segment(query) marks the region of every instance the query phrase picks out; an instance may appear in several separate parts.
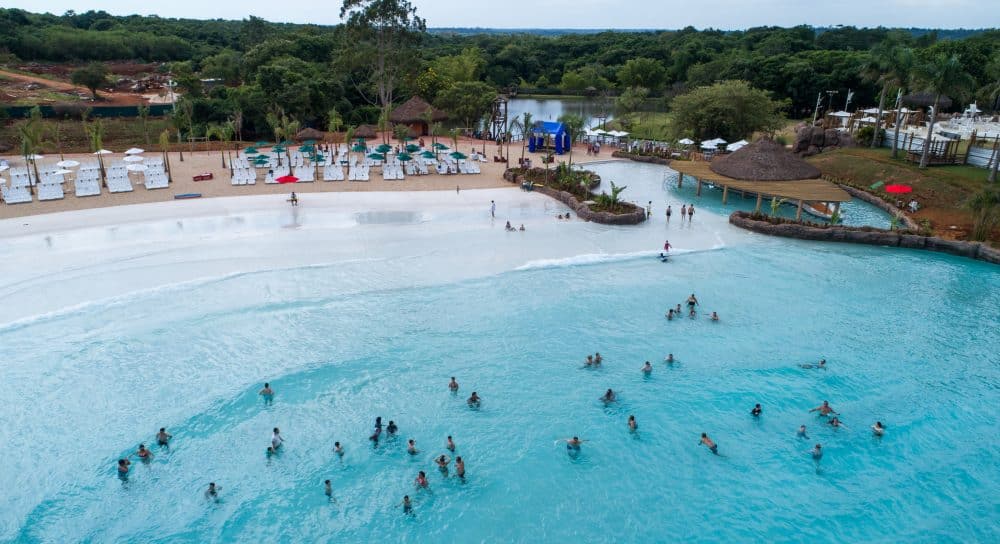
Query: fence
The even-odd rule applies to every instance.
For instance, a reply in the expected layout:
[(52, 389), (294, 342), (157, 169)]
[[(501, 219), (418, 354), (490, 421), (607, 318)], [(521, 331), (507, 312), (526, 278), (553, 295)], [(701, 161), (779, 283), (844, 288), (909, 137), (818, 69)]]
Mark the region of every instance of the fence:
[[(79, 118), (89, 106), (82, 104), (72, 104), (38, 105), (44, 118)], [(98, 106), (91, 108), (90, 117), (139, 117), (138, 106)], [(11, 119), (28, 117), (34, 106), (7, 106), (3, 108)], [(149, 106), (149, 115), (157, 117), (167, 115), (174, 107), (170, 104), (155, 104)]]
[[(983, 168), (990, 168), (993, 160), (997, 160), (1000, 150), (993, 149), (998, 146), (995, 139), (993, 145), (987, 147), (969, 146), (965, 160), (965, 164)], [(925, 138), (901, 132), (899, 136), (899, 144), (898, 148), (902, 153), (913, 152), (919, 153), (923, 150)], [(894, 132), (888, 129), (882, 141), (882, 147), (889, 148), (893, 147)], [(988, 145), (990, 140), (984, 140)]]

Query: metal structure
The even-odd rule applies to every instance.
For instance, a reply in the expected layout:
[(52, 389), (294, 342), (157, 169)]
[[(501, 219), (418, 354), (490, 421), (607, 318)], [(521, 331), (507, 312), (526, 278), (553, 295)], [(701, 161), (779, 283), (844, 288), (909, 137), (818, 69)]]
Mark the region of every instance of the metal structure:
[(508, 135), (508, 100), (506, 96), (502, 95), (498, 95), (494, 100), (492, 105), (488, 130), (488, 136), (490, 140), (501, 142), (507, 141)]

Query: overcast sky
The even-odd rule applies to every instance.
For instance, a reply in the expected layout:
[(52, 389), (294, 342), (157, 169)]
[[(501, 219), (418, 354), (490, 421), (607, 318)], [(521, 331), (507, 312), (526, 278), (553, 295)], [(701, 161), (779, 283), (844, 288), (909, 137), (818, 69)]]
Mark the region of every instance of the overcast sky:
[[(430, 27), (557, 28), (635, 28), (676, 29), (690, 25), (699, 28), (739, 29), (766, 25), (791, 26), (802, 24), (817, 26), (836, 25), (953, 28), (994, 28), (1000, 26), (1000, 0), (411, 0)], [(271, 21), (326, 24), (339, 23), (339, 0), (313, 1), (240, 0), (236, 1), (171, 0), (164, 2), (139, 2), (132, 0), (73, 1), (69, 0), (3, 0), (3, 7), (61, 14), (68, 10), (82, 12), (92, 9), (102, 9), (115, 15), (154, 14), (166, 17), (242, 19), (252, 14)]]

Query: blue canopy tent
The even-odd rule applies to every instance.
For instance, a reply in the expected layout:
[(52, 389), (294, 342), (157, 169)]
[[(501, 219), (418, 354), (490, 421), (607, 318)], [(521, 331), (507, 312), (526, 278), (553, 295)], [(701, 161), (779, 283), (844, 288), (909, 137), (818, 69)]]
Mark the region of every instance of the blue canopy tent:
[(529, 147), (529, 151), (534, 152), (538, 149), (543, 149), (549, 146), (548, 141), (551, 141), (554, 148), (554, 152), (559, 155), (564, 154), (571, 144), (569, 134), (562, 123), (556, 122), (539, 122), (531, 129), (528, 141)]

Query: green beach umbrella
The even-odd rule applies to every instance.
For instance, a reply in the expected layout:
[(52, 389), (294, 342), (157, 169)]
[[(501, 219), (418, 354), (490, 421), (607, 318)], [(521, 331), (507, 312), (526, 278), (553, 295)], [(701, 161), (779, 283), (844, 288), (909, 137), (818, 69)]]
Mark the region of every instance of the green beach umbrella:
[(244, 153), (249, 155), (252, 154), (257, 154), (259, 153), (257, 149), (256, 148), (251, 146), (252, 147), (247, 147), (244, 151)]
[(254, 162), (255, 165), (260, 166), (268, 165), (270, 161), (266, 158), (262, 156), (259, 156)]
[(312, 160), (314, 162), (320, 162), (324, 160), (325, 159), (324, 155), (320, 154), (316, 153), (318, 154), (313, 155)]
[(269, 145), (269, 142), (261, 140), (262, 141), (259, 141), (255, 142), (255, 146), (258, 147), (265, 147)]
[(412, 156), (406, 153), (401, 153), (396, 157), (401, 161), (408, 161), (412, 160)]
[(299, 151), (302, 152), (311, 152), (315, 150), (315, 147), (311, 145), (304, 145), (299, 147)]
[(429, 151), (425, 151), (421, 153), (421, 156), (425, 158), (435, 158), (435, 154), (433, 152)]
[(286, 146), (294, 144), (293, 143), (293, 142), (288, 140), (282, 140), (278, 145)]
[(449, 147), (439, 142), (437, 142), (433, 144), (434, 149), (441, 150), (446, 150), (450, 149)]
[(303, 144), (308, 145), (313, 145), (317, 142), (313, 139), (308, 139), (304, 141)]
[(407, 144), (405, 148), (407, 152), (411, 153), (415, 153), (419, 151), (420, 151), (420, 147), (418, 145), (412, 144)]
[(384, 155), (377, 153), (372, 153), (367, 156), (369, 159), (378, 160), (383, 160), (385, 159)]
[(450, 154), (451, 157), (460, 160), (465, 159), (468, 157), (464, 154), (456, 151)]
[(353, 152), (362, 152), (362, 153), (367, 151), (367, 147), (365, 145), (361, 144), (356, 144), (352, 149)]
[(385, 144), (381, 144), (375, 149), (380, 153), (386, 153), (392, 150), (393, 149), (391, 145)]

